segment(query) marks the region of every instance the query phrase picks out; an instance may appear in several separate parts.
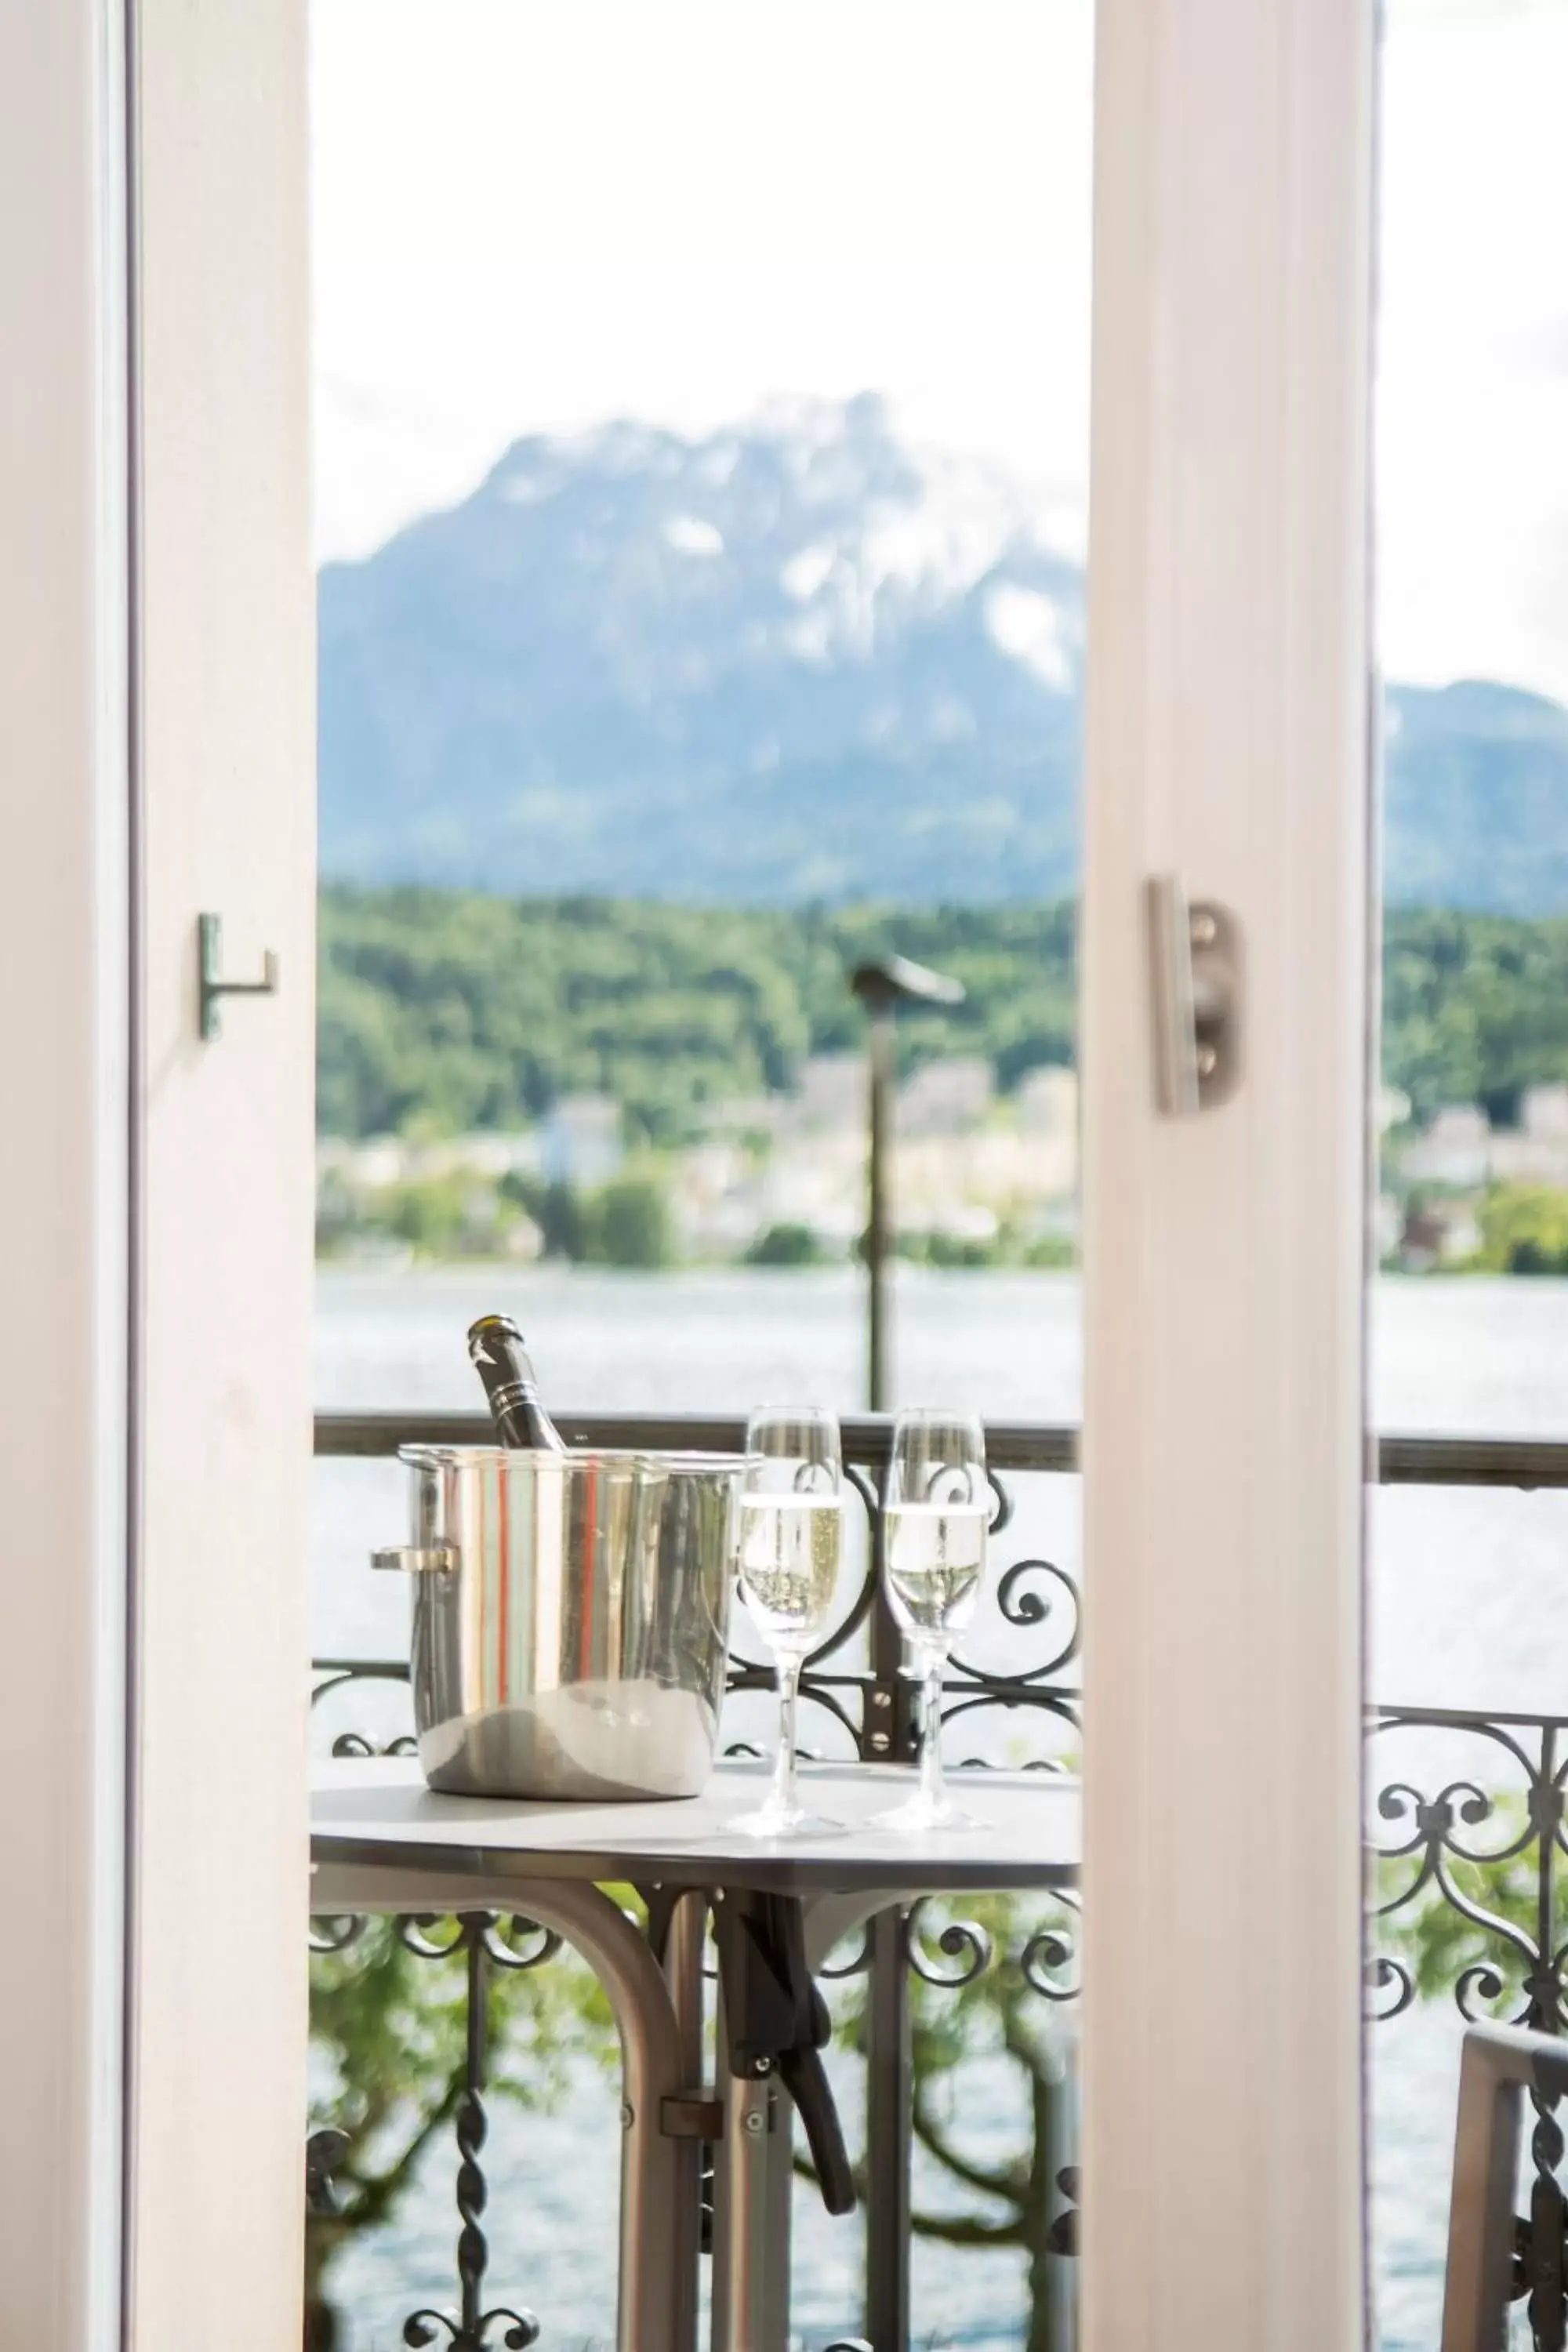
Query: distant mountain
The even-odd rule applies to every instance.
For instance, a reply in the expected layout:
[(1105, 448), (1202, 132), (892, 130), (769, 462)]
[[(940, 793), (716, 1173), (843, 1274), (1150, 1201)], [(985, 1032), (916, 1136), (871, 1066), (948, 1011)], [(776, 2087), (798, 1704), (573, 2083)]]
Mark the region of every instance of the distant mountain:
[[(1013, 902), (1070, 890), (1077, 868), (1082, 588), (1080, 571), (1046, 541), (1031, 498), (994, 469), (910, 450), (869, 394), (847, 404), (784, 411), (699, 441), (626, 423), (571, 440), (521, 439), (464, 504), (414, 523), (366, 561), (325, 566), (320, 586), (322, 868), (329, 877), (784, 906), (870, 896), (916, 904)], [(1389, 894), (1401, 899), (1531, 913), (1568, 908), (1568, 712), (1503, 687), (1465, 684), (1438, 691), (1394, 688), (1387, 780)]]
[(1393, 685), (1385, 695), (1384, 808), (1386, 896), (1392, 903), (1532, 916), (1568, 914), (1568, 710), (1547, 698), (1496, 684), (1466, 680), (1436, 691)]

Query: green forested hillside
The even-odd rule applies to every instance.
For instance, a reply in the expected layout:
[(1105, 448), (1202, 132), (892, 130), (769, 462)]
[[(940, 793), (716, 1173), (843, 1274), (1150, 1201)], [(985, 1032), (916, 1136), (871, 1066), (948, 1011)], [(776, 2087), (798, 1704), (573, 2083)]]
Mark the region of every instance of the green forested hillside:
[[(889, 947), (960, 976), (970, 994), (952, 1013), (910, 1015), (900, 1029), (906, 1060), (960, 1051), (985, 1053), (1005, 1091), (1033, 1066), (1072, 1059), (1074, 909), (1070, 907), (743, 912), (608, 899), (510, 899), (444, 890), (328, 888), (321, 901), (320, 1127), (344, 1137), (401, 1129), (416, 1119), (453, 1131), (527, 1125), (562, 1092), (607, 1091), (626, 1106), (632, 1132), (662, 1143), (680, 1140), (704, 1103), (786, 1087), (804, 1055), (855, 1045), (862, 1027), (845, 977), (858, 958)], [(1504, 1122), (1524, 1085), (1568, 1077), (1568, 920), (1399, 911), (1390, 915), (1385, 950), (1384, 1078), (1409, 1094), (1418, 1120), (1446, 1101), (1479, 1101)]]
[(857, 959), (890, 947), (960, 976), (970, 994), (964, 1006), (942, 1017), (913, 1015), (903, 1026), (909, 1055), (964, 1050), (990, 1055), (1005, 1087), (1035, 1066), (1072, 1057), (1071, 908), (746, 913), (610, 899), (510, 900), (456, 892), (333, 888), (321, 898), (320, 1122), (323, 1132), (351, 1136), (397, 1129), (421, 1115), (454, 1130), (527, 1125), (560, 1093), (603, 1090), (621, 1099), (635, 1131), (660, 1143), (679, 1140), (701, 1103), (785, 1088), (804, 1055), (853, 1046), (862, 1029), (845, 976)]
[(1384, 1055), (1385, 1078), (1408, 1094), (1419, 1120), (1445, 1103), (1480, 1103), (1499, 1126), (1511, 1122), (1521, 1091), (1533, 1084), (1568, 1079), (1568, 919), (1526, 919), (1443, 912), (1394, 911), (1388, 917), (1384, 956)]

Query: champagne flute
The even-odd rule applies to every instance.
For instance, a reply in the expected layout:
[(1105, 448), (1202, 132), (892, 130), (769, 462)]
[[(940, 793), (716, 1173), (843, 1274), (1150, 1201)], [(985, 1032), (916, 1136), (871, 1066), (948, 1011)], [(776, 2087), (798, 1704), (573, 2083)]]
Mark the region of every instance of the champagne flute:
[(837, 1418), (824, 1410), (761, 1411), (751, 1417), (738, 1510), (738, 1573), (742, 1595), (773, 1654), (779, 1690), (779, 1738), (773, 1788), (763, 1807), (731, 1824), (744, 1833), (769, 1838), (808, 1838), (836, 1833), (845, 1825), (812, 1812), (799, 1799), (796, 1774), (796, 1708), (799, 1679), (805, 1657), (829, 1622), (835, 1598), (843, 1538), (842, 1469)]
[(974, 1416), (925, 1409), (903, 1412), (896, 1418), (884, 1503), (883, 1585), (887, 1601), (918, 1664), (924, 1691), (919, 1786), (906, 1801), (879, 1818), (880, 1824), (914, 1836), (933, 1831), (973, 1830), (984, 1825), (955, 1803), (945, 1790), (941, 1745), (941, 1715), (944, 1669), (953, 1642), (973, 1619), (984, 1580), (991, 1506), (982, 1424)]

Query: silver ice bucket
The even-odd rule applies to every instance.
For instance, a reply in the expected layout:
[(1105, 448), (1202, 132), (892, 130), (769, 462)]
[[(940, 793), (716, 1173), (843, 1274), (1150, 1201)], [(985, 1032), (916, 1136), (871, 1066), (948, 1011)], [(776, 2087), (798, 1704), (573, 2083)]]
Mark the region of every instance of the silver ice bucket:
[(523, 1452), (490, 1447), (406, 1446), (400, 1451), (411, 1475), (411, 1544), (373, 1555), (374, 1565), (412, 1571), (411, 1677), (420, 1762), (432, 1789), (471, 1794), (600, 1801), (696, 1796), (712, 1768), (726, 1665), (731, 1571), (731, 1516), (741, 1462), (722, 1455)]

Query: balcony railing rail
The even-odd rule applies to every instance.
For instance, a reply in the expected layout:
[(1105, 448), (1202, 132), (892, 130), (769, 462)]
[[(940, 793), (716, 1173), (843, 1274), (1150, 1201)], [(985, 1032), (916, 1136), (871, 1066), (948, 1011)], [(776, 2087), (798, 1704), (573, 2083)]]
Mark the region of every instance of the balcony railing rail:
[[(1377, 1883), (1368, 2002), (1373, 2018), (1394, 2020), (1424, 1994), (1446, 1990), (1460, 2012), (1568, 2032), (1568, 1923), (1562, 1869), (1568, 1853), (1568, 1717), (1384, 1705), (1369, 1709), (1369, 1847)], [(966, 1986), (1002, 1960), (985, 1925), (889, 1916), (842, 1973), (863, 1976), (868, 2089), (865, 2182), (868, 2336), (880, 2352), (908, 2345), (910, 2139), (938, 2128), (910, 2082), (911, 2005), (932, 1996), (921, 1988)], [(801, 1692), (821, 1737), (868, 1761), (908, 1760), (919, 1751), (915, 1688), (900, 1672), (900, 1646), (879, 1596), (880, 1475), (888, 1457), (891, 1416), (863, 1414), (841, 1421), (846, 1467), (868, 1515), (863, 1575), (836, 1624), (808, 1663)], [(1035, 1764), (1046, 1770), (1078, 1758), (1079, 1591), (1072, 1575), (1049, 1559), (1026, 1557), (1005, 1567), (993, 1583), (993, 1604), (1007, 1628), (1005, 1674), (979, 1655), (954, 1657), (944, 1693), (943, 1726), (976, 1717), (1032, 1723)], [(1381, 1485), (1568, 1489), (1568, 1442), (1396, 1433), (1376, 1440), (1374, 1471)], [(1553, 2112), (1537, 2104), (1528, 2216), (1520, 2222), (1515, 2282), (1539, 2352), (1568, 2352), (1568, 2210), (1557, 2175), (1565, 2139)], [(392, 1458), (402, 1444), (489, 1444), (492, 1426), (482, 1412), (321, 1412), (314, 1425), (317, 1455), (333, 1460)], [(1057, 2322), (1041, 2333), (1038, 2300), (1074, 2240), (1076, 2180), (1059, 2136), (1060, 2108), (1047, 2150), (1037, 2147), (1016, 2242), (1027, 2247), (1037, 2314), (1031, 2343), (1058, 2340)], [(741, 1416), (565, 1412), (555, 1419), (574, 1446), (732, 1452), (744, 1445)], [(1001, 1422), (986, 1424), (997, 1536), (1013, 1522), (1012, 1476), (1073, 1473), (1079, 1435), (1071, 1426)], [(1020, 1987), (1053, 2004), (1072, 2000), (1077, 1990), (1075, 1907), (1060, 1903), (1051, 1919), (1026, 1922), (1008, 1962)], [(344, 1694), (407, 1677), (402, 1659), (325, 1658), (315, 1661), (312, 1701), (341, 1715)], [(488, 2255), (472, 2207), (479, 2158), (464, 2151), (464, 2308), (479, 2293)], [(465, 1927), (468, 1970), (483, 1982), (501, 1922)], [(766, 1689), (771, 1667), (737, 1652), (731, 1660), (732, 1694)], [(331, 1740), (337, 1753), (374, 1753), (378, 1741), (351, 1724)], [(481, 2037), (468, 2103), (476, 2113), (483, 2093)], [(342, 1948), (342, 1922), (325, 1941)]]
[[(1384, 1485), (1491, 1486), (1526, 1490), (1568, 1486), (1568, 1440), (1392, 1433), (1375, 1438), (1377, 1482)], [(394, 1457), (402, 1444), (479, 1444), (494, 1442), (493, 1425), (483, 1412), (321, 1412), (315, 1416), (315, 1453), (322, 1458)], [(726, 1452), (743, 1448), (744, 1416), (557, 1412), (555, 1417), (563, 1435), (573, 1445)], [(1000, 1471), (1070, 1474), (1078, 1468), (1079, 1432), (1074, 1425), (999, 1421), (985, 1423), (991, 1465)], [(840, 1419), (845, 1457), (868, 1468), (880, 1468), (888, 1458), (893, 1416), (864, 1413)]]

